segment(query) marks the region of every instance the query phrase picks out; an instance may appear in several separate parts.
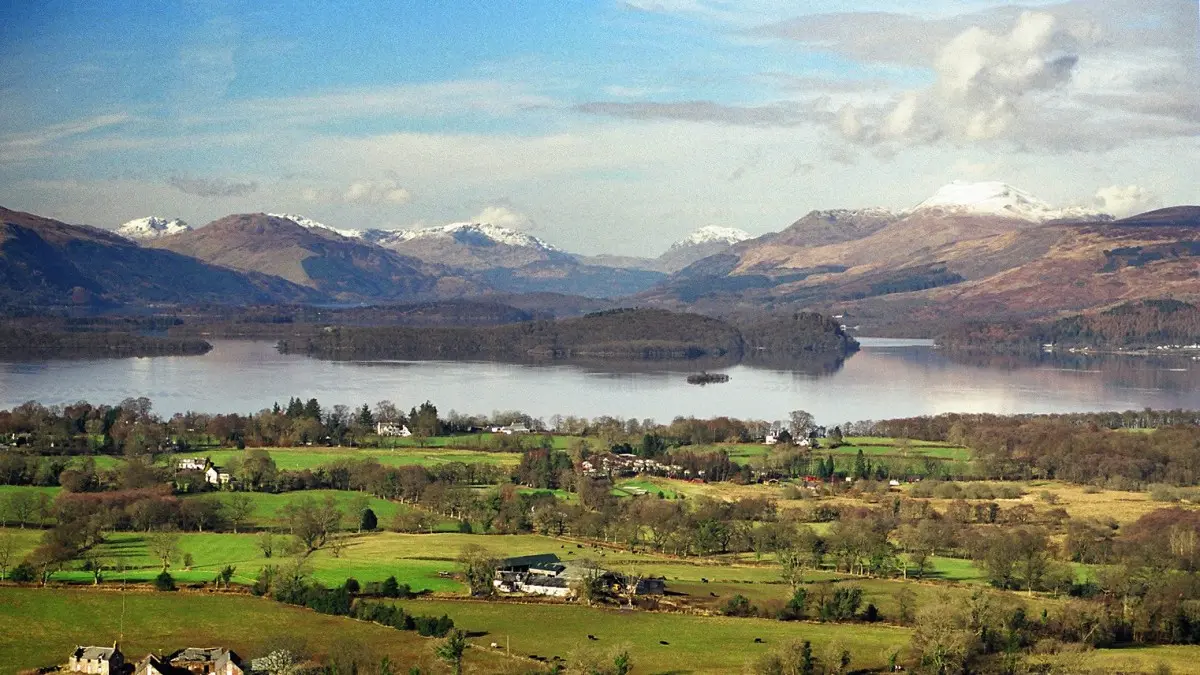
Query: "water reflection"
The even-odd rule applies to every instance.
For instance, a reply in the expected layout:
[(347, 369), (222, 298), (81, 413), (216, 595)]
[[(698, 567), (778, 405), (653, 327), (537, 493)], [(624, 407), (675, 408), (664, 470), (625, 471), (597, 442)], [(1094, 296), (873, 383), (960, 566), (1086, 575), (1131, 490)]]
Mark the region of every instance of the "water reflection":
[(731, 375), (730, 382), (700, 387), (685, 383), (686, 374), (707, 366), (696, 364), (626, 364), (596, 363), (543, 365), (447, 362), (336, 362), (276, 353), (271, 342), (220, 341), (204, 356), (86, 361), (51, 361), (0, 365), (0, 409), (33, 399), (52, 405), (77, 401), (116, 402), (128, 396), (150, 396), (158, 413), (256, 411), (295, 396), (316, 396), (325, 404), (357, 405), (388, 399), (407, 407), (428, 399), (444, 410), (477, 413), (518, 409), (546, 418), (556, 413), (588, 416), (609, 415), (666, 420), (682, 415), (780, 419), (793, 409), (807, 409), (825, 423), (951, 412), (1061, 412), (1155, 408), (1200, 408), (1200, 362), (1179, 358), (1040, 356), (1022, 361), (997, 357), (963, 359), (931, 348), (927, 342), (863, 340), (864, 349), (843, 362), (834, 360), (798, 370), (773, 362), (752, 362), (708, 368)]

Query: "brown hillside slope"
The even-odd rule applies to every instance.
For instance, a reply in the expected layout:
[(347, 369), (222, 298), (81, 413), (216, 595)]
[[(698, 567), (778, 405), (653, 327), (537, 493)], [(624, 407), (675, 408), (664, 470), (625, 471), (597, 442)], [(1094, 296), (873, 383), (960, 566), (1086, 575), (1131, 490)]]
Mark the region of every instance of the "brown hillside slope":
[(256, 272), (240, 272), (206, 263), (174, 252), (146, 249), (109, 231), (86, 226), (74, 225), (0, 207), (0, 304), (49, 305), (100, 303), (190, 303), (205, 302), (232, 304), (321, 301), (323, 297), (318, 293), (278, 278)]
[(407, 298), (437, 294), (451, 287), (455, 280), (449, 279), (439, 286), (440, 269), (373, 245), (342, 237), (332, 232), (309, 230), (290, 220), (259, 213), (231, 215), (191, 232), (147, 243), (151, 247), (165, 249), (234, 269), (259, 271), (348, 300)]

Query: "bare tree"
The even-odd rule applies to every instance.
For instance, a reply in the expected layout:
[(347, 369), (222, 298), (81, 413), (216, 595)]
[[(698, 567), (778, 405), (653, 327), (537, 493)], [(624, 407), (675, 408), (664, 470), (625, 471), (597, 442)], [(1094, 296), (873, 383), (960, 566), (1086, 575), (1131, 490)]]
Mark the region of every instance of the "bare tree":
[(264, 531), (259, 536), (257, 542), (258, 547), (262, 553), (264, 558), (271, 558), (274, 552), (275, 546), (275, 539), (273, 533), (269, 531)]
[(16, 537), (10, 532), (0, 532), (0, 581), (5, 580), (10, 565), (16, 554), (17, 546)]
[(18, 490), (11, 493), (7, 499), (8, 507), (8, 511), (23, 530), (26, 523), (31, 521), (33, 515), (37, 508), (37, 498), (32, 492), (25, 490)]
[(168, 530), (158, 532), (152, 533), (147, 536), (147, 545), (152, 555), (162, 563), (162, 571), (167, 571), (171, 563), (180, 557), (180, 533)]
[(234, 492), (223, 505), (223, 510), (226, 517), (229, 521), (236, 535), (240, 526), (253, 514), (255, 505), (253, 499), (249, 494), (242, 492)]

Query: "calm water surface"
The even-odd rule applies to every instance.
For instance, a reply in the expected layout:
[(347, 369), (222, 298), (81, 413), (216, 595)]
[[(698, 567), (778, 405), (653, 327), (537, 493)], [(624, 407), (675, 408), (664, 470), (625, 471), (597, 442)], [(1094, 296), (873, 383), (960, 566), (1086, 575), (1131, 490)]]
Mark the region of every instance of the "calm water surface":
[(214, 341), (214, 349), (206, 356), (18, 363), (0, 362), (0, 410), (31, 400), (53, 405), (79, 401), (114, 403), (131, 396), (151, 397), (156, 412), (165, 415), (188, 410), (208, 412), (253, 412), (294, 396), (319, 398), (323, 405), (373, 403), (386, 398), (406, 407), (431, 399), (443, 412), (488, 413), (499, 410), (520, 410), (541, 418), (557, 414), (586, 416), (613, 415), (666, 421), (678, 415), (779, 419), (795, 408), (808, 410), (824, 423), (954, 412), (1064, 412), (1161, 408), (1200, 408), (1200, 362), (1187, 358), (1163, 359), (1119, 357), (1085, 359), (1046, 357), (1036, 364), (996, 358), (970, 363), (954, 360), (922, 341), (863, 339), (864, 348), (834, 374), (816, 375), (738, 365), (722, 370), (732, 377), (728, 383), (700, 387), (686, 384), (687, 366), (619, 372), (565, 365), (539, 366), (465, 362), (332, 362), (276, 353), (272, 342)]

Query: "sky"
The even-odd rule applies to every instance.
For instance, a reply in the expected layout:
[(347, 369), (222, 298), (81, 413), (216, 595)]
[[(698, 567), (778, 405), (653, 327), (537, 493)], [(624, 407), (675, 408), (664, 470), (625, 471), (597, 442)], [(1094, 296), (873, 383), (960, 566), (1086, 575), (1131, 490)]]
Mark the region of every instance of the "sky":
[(737, 227), (755, 234), (781, 230), (813, 209), (913, 206), (952, 180), (1009, 182), (1057, 206), (1089, 206), (1121, 216), (1173, 204), (1200, 204), (1200, 60), (1197, 0), (1082, 0), (1017, 4), (978, 0), (881, 0), (873, 2), (798, 0), (546, 0), (475, 2), (417, 0), (372, 2), (171, 0), (156, 3), (114, 1), (9, 3), (0, 8), (0, 206), (105, 228), (148, 215), (185, 219), (196, 227), (234, 212), (298, 213), (339, 228), (411, 228), (486, 218), (575, 252), (654, 256), (695, 228), (711, 225)]

